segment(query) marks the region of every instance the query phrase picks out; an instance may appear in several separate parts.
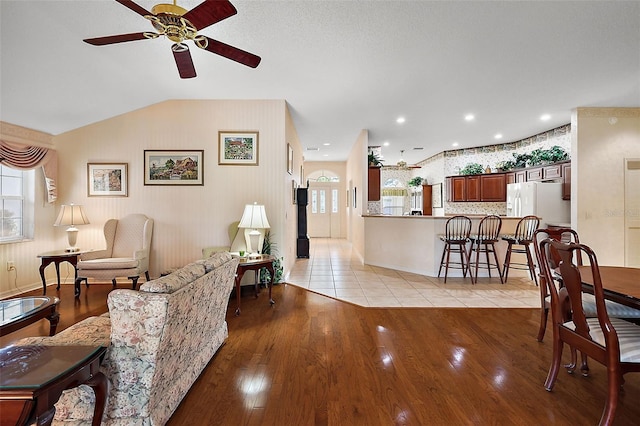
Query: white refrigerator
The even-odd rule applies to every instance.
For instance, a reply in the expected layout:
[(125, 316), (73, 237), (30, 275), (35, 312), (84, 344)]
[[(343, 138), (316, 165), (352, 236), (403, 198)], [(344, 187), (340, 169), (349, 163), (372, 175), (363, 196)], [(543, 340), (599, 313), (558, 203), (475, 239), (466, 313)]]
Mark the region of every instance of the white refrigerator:
[(570, 201), (562, 199), (562, 183), (524, 182), (526, 183), (515, 183), (507, 185), (506, 217), (522, 217), (528, 215), (535, 215), (541, 218), (541, 227), (545, 227), (549, 224), (556, 225), (570, 223)]

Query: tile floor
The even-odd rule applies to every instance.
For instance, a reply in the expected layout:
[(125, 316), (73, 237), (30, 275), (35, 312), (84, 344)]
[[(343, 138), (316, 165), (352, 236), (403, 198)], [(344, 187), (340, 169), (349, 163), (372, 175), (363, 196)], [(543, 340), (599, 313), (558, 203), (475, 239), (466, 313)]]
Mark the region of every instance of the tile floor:
[(311, 238), (310, 243), (310, 259), (298, 259), (285, 282), (315, 292), (365, 307), (481, 307), (536, 308), (540, 306), (539, 292), (533, 281), (523, 277), (509, 277), (508, 283), (502, 284), (498, 278), (479, 278), (477, 285), (472, 285), (469, 278), (448, 278), (446, 285), (443, 278), (436, 278), (362, 264), (352, 253), (351, 243), (343, 239)]

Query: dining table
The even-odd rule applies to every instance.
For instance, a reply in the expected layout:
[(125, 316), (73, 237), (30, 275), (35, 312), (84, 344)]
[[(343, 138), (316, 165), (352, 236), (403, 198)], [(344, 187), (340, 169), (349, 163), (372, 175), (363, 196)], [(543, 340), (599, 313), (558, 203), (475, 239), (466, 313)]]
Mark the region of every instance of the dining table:
[[(600, 275), (605, 298), (630, 307), (640, 309), (640, 268), (613, 266), (599, 266)], [(584, 290), (593, 294), (593, 278), (590, 266), (580, 266), (579, 269)]]

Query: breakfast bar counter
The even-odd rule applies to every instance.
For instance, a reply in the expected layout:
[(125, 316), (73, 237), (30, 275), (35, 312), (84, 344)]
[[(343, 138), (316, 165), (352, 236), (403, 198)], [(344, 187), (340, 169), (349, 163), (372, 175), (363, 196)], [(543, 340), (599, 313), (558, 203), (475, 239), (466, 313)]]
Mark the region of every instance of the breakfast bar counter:
[[(444, 234), (446, 221), (454, 215), (440, 216), (401, 216), (379, 215), (363, 215), (364, 221), (364, 263), (369, 265), (382, 267), (434, 277), (437, 276), (444, 245), (439, 236)], [(513, 234), (520, 217), (503, 217), (501, 234)], [(501, 241), (495, 245), (499, 261), (503, 262), (507, 246), (506, 242)], [(472, 228), (471, 235), (477, 232), (478, 224), (485, 215), (465, 215), (472, 220)], [(462, 276), (462, 270), (449, 270), (449, 276)], [(481, 274), (487, 274), (485, 269)]]

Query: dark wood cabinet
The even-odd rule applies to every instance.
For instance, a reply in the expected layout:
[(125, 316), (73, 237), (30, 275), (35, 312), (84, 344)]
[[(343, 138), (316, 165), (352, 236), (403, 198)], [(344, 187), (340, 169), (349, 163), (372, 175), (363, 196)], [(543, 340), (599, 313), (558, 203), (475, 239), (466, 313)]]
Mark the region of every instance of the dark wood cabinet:
[(539, 181), (543, 179), (543, 170), (540, 166), (535, 168), (527, 169), (526, 172), (526, 180), (527, 182), (534, 181)]
[(368, 201), (379, 201), (381, 197), (381, 167), (368, 167)]
[(561, 166), (563, 182), (562, 193), (562, 200), (571, 200), (571, 163), (567, 162), (562, 164)]
[(569, 160), (564, 162), (501, 173), (494, 173), (466, 176), (450, 176), (446, 178), (447, 202), (501, 202), (506, 201), (506, 188), (507, 184), (531, 181), (556, 180), (563, 179), (563, 199), (570, 199), (571, 185), (571, 164)]
[(430, 216), (432, 215), (432, 185), (422, 185), (422, 214)]
[(466, 192), (466, 180), (464, 176), (459, 176), (455, 177), (448, 178), (448, 200), (451, 202), (462, 202), (467, 200)]
[(559, 164), (561, 163), (559, 163), (543, 167), (543, 179), (547, 180), (550, 179), (557, 179), (562, 177), (562, 165), (566, 163)]
[(479, 175), (472, 176), (467, 176), (465, 184), (466, 186), (466, 201), (472, 202), (476, 202), (481, 201), (481, 179)]
[(506, 180), (507, 178), (505, 173), (496, 173), (494, 174), (489, 174), (466, 176), (455, 176), (446, 178), (447, 190), (447, 200), (450, 202), (485, 202), (506, 201)]
[(480, 200), (484, 202), (495, 202), (506, 201), (506, 175), (502, 173), (493, 174), (480, 175)]

